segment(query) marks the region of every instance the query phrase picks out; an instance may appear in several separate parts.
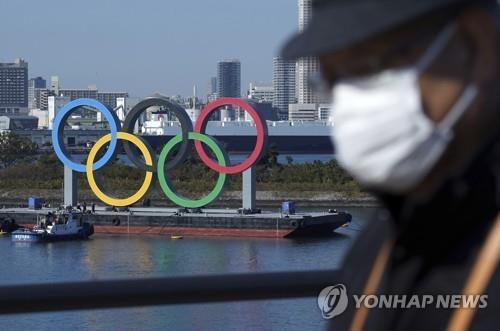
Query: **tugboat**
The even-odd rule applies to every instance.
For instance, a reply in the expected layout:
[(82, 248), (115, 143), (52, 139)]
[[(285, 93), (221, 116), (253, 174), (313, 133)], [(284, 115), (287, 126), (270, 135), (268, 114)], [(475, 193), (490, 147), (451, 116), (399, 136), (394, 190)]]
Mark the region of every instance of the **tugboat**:
[(13, 242), (47, 242), (67, 240), (71, 240), (86, 239), (94, 233), (94, 226), (84, 219), (89, 215), (80, 212), (70, 211), (71, 212), (53, 213), (49, 213), (46, 215), (37, 219), (37, 224), (31, 229), (20, 229), (13, 232), (11, 237)]

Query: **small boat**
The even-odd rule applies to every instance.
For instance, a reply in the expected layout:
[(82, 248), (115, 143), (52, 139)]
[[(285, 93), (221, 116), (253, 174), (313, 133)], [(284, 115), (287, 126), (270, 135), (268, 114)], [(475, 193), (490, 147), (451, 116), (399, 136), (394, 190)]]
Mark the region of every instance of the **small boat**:
[(20, 229), (13, 232), (11, 237), (13, 242), (48, 242), (66, 240), (88, 239), (94, 232), (94, 226), (85, 220), (88, 216), (88, 214), (72, 211), (73, 212), (50, 213), (37, 219), (37, 224), (31, 229)]
[(178, 240), (183, 239), (183, 236), (177, 235), (172, 235), (171, 238), (171, 240)]

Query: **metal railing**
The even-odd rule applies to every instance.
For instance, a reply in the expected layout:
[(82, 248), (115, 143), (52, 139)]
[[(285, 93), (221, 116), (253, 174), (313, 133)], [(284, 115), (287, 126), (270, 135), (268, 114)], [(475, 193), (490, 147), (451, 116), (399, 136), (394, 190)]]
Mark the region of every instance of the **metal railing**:
[(16, 314), (20, 313), (109, 308), (119, 308), (140, 306), (164, 305), (234, 301), (296, 298), (316, 296), (323, 288), (332, 284), (339, 278), (339, 271), (306, 271), (304, 272), (285, 272), (258, 274), (243, 274), (162, 278), (150, 279), (116, 280), (105, 281), (60, 283), (51, 284), (0, 286), (0, 314)]

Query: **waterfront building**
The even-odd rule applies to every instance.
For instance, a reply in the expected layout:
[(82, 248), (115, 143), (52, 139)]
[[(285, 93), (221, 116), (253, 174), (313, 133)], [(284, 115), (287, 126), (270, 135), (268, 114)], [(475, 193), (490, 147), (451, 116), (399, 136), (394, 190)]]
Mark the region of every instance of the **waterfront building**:
[[(297, 65), (297, 102), (300, 104), (322, 103), (322, 101), (313, 91), (310, 85), (310, 79), (314, 74), (319, 72), (319, 62), (317, 58), (311, 57), (306, 57), (298, 60)], [(298, 7), (299, 5), (299, 12), (298, 25), (299, 31), (303, 31), (310, 21), (312, 16), (312, 0), (299, 0)]]
[(201, 109), (202, 103), (197, 97), (197, 87), (195, 84), (193, 87), (193, 95), (191, 99), (185, 108), (192, 122), (196, 122), (201, 112)]
[(48, 110), (44, 110), (38, 109), (34, 108), (36, 109), (32, 109), (29, 111), (29, 115), (37, 118), (38, 120), (38, 129), (48, 129), (49, 125), (49, 114)]
[(318, 104), (290, 104), (289, 107), (289, 121), (314, 121), (318, 120)]
[(41, 77), (35, 77), (37, 78), (33, 78), (28, 81), (28, 108), (29, 110), (34, 109), (40, 109), (40, 95), (41, 91), (46, 89), (46, 80)]
[(46, 88), (46, 80), (39, 76), (40, 77), (31, 78), (28, 83), (28, 88)]
[(135, 97), (130, 97), (126, 96), (128, 97), (117, 98), (116, 103), (117, 101), (117, 108), (122, 107), (123, 107), (124, 111), (124, 115), (126, 114), (142, 100), (142, 99)]
[(98, 95), (98, 90), (94, 86), (90, 86), (86, 89), (59, 89), (59, 94), (56, 95), (59, 96), (67, 97), (71, 100), (75, 100), (77, 99), (84, 98), (97, 99)]
[(214, 94), (208, 95), (207, 98), (207, 103), (209, 103), (217, 100), (217, 95), (215, 92)]
[[(274, 107), (271, 102), (265, 101), (260, 101), (253, 99), (244, 100), (257, 111), (263, 120), (268, 121), (275, 121), (279, 120), (278, 113), (278, 109)], [(246, 112), (244, 112), (243, 119), (244, 121), (249, 122), (253, 121), (250, 115)]]
[(102, 103), (111, 109), (115, 109), (117, 106), (117, 98), (127, 98), (129, 95), (125, 92), (99, 92), (96, 86), (92, 85), (85, 89), (59, 89), (59, 96), (69, 97), (70, 100), (75, 100), (81, 98), (88, 98), (95, 99)]
[(267, 102), (272, 103), (274, 98), (274, 88), (272, 84), (268, 83), (250, 83), (249, 88), (248, 95), (248, 99), (254, 100), (258, 102)]
[(33, 116), (23, 115), (18, 115), (6, 114), (4, 115), (0, 115), (0, 132), (4, 131), (19, 130), (33, 130), (38, 128), (38, 118)]
[(218, 62), (217, 73), (217, 98), (228, 97), (233, 97), (237, 98), (241, 97), (241, 65), (240, 61), (236, 59), (226, 60)]
[(126, 92), (98, 92), (97, 96), (97, 100), (109, 107), (111, 109), (115, 109), (117, 106), (117, 99), (120, 98), (128, 98), (129, 96), (130, 95)]
[[(116, 98), (116, 106), (114, 109), (120, 122), (123, 124), (125, 120), (126, 115), (130, 112), (132, 108), (136, 106), (141, 100), (137, 98), (131, 98), (126, 96), (124, 97), (120, 97)], [(139, 122), (143, 122), (146, 114), (142, 114), (139, 118), (134, 127), (134, 133), (139, 133)], [(103, 117), (101, 112), (97, 112), (96, 122), (103, 122)]]
[(331, 105), (327, 104), (320, 104), (318, 108), (318, 119), (322, 121), (324, 121), (333, 122), (333, 118), (331, 109)]
[[(320, 118), (320, 105), (329, 102), (329, 100), (325, 100), (312, 90), (311, 82), (311, 78), (320, 71), (318, 58), (313, 57), (299, 58), (296, 64), (296, 76), (297, 82), (296, 86), (297, 100), (297, 104), (290, 104), (288, 110), (289, 116), (289, 120), (311, 121)], [(298, 3), (299, 10), (298, 21), (298, 28), (301, 33), (312, 19), (312, 0), (299, 0)]]
[(208, 84), (207, 93), (207, 101), (208, 103), (216, 100), (217, 98), (217, 77), (211, 77), (211, 78)]
[(41, 89), (39, 92), (39, 109), (47, 111), (48, 109), (48, 97), (51, 96), (55, 96), (54, 92), (53, 92), (48, 89)]
[(54, 95), (59, 96), (60, 89), (59, 78), (58, 76), (51, 76), (51, 78), (50, 82), (51, 82), (49, 90), (52, 92), (53, 92)]
[(21, 59), (17, 59), (12, 63), (0, 63), (0, 114), (7, 114), (26, 115), (28, 112), (28, 63)]
[(67, 103), (71, 101), (69, 97), (63, 96), (49, 96), (48, 99), (48, 129), (51, 130), (53, 129), (53, 122), (55, 117), (61, 108)]
[[(131, 109), (137, 105), (141, 101), (137, 98), (131, 98), (127, 96), (122, 97), (117, 97), (115, 101), (116, 105), (113, 109), (115, 110), (118, 117), (122, 124), (125, 120), (126, 114), (131, 111)], [(96, 112), (96, 122), (103, 122), (107, 121), (103, 118), (102, 112)], [(146, 115), (144, 113), (139, 117), (138, 122), (143, 121)], [(138, 132), (138, 124), (136, 123), (134, 132)], [(148, 113), (152, 111), (154, 107), (148, 108)]]
[(281, 57), (275, 57), (273, 60), (273, 85), (274, 91), (273, 102), (273, 106), (277, 108), (279, 119), (284, 120), (288, 120), (288, 106), (297, 102), (296, 97), (296, 62), (285, 60)]
[(209, 94), (212, 94), (217, 92), (217, 77), (211, 77), (209, 85)]
[[(217, 98), (230, 97), (237, 98), (241, 98), (241, 64), (239, 60), (235, 59), (228, 59), (230, 60), (219, 61), (217, 67)], [(221, 121), (240, 121), (243, 113), (236, 109), (230, 106), (226, 106), (219, 111), (216, 116), (220, 116)]]
[(117, 116), (121, 123), (124, 123), (127, 112), (127, 97), (120, 97), (116, 99), (116, 112)]

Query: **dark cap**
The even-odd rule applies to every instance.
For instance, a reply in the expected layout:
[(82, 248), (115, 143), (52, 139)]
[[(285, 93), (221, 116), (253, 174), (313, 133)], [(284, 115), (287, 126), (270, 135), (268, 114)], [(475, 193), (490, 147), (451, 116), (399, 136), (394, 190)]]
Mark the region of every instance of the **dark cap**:
[(420, 17), (433, 12), (476, 2), (472, 0), (312, 0), (312, 18), (305, 30), (294, 37), (286, 44), (282, 51), (282, 56), (288, 59), (293, 59), (306, 56), (316, 56), (345, 49), (353, 45), (402, 25)]

